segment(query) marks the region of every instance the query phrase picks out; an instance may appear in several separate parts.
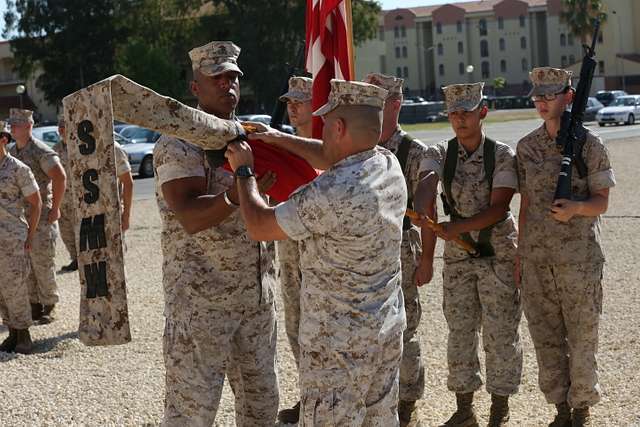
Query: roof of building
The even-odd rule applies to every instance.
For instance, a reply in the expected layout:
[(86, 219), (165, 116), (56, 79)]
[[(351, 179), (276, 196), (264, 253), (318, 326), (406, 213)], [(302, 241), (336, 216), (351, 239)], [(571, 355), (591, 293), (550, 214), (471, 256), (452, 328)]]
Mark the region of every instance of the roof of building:
[[(445, 5), (451, 5), (462, 8), (468, 13), (491, 12), (496, 4), (497, 4), (505, 0), (476, 0), (474, 1), (443, 3), (438, 5), (428, 6), (423, 6), (408, 8), (410, 10), (418, 17), (427, 17), (432, 15), (433, 11)], [(547, 6), (547, 0), (521, 0), (529, 4), (529, 7)], [(389, 12), (389, 10), (383, 12)]]

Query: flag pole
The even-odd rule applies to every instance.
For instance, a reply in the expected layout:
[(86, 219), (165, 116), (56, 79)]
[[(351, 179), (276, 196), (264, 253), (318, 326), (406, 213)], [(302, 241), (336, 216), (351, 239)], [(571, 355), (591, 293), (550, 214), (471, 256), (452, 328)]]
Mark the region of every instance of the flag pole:
[(347, 35), (348, 41), (347, 46), (348, 50), (349, 64), (350, 78), (351, 80), (355, 79), (355, 67), (354, 54), (353, 31), (352, 3), (351, 0), (344, 0), (345, 4), (346, 17), (347, 21)]

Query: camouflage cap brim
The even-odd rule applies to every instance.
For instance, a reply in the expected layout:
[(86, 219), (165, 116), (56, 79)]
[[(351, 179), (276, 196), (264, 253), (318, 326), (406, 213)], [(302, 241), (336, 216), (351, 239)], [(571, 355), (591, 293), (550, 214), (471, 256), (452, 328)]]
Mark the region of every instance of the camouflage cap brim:
[(204, 60), (198, 69), (202, 74), (209, 76), (215, 76), (226, 72), (231, 71), (239, 73), (239, 76), (242, 77), (243, 73), (240, 69), (236, 63), (227, 62), (216, 64), (207, 64)]
[(307, 102), (312, 100), (310, 99), (312, 99), (310, 95), (302, 92), (296, 91), (290, 91), (286, 93), (279, 97), (280, 101), (286, 102), (289, 101)]
[(551, 85), (535, 85), (531, 90), (527, 96), (532, 97), (532, 96), (545, 95), (556, 94), (560, 93), (565, 90), (567, 86), (559, 84), (555, 84)]
[(479, 102), (467, 100), (463, 100), (457, 101), (451, 103), (447, 103), (447, 113), (451, 113), (457, 111), (464, 111), (468, 112), (476, 110), (482, 102), (482, 98)]
[(330, 99), (328, 102), (312, 113), (313, 116), (322, 116), (327, 114), (332, 111), (339, 106), (339, 103), (335, 101)]

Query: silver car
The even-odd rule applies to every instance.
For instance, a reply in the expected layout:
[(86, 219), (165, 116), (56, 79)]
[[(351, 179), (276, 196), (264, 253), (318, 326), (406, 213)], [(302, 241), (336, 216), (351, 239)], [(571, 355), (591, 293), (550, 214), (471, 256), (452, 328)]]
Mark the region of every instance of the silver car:
[(153, 162), (153, 149), (155, 145), (154, 143), (139, 142), (134, 142), (121, 136), (122, 141), (116, 139), (128, 156), (132, 171), (133, 174), (137, 173), (140, 178), (154, 177)]
[(50, 147), (54, 145), (58, 142), (60, 138), (58, 132), (58, 126), (42, 126), (40, 127), (34, 127), (32, 130), (32, 135), (37, 139), (45, 143)]

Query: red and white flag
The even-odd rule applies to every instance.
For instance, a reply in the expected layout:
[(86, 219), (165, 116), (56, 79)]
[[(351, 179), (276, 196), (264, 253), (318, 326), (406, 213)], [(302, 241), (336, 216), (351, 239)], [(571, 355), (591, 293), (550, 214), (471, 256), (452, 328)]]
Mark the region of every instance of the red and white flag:
[[(330, 90), (330, 80), (333, 78), (351, 81), (354, 77), (352, 17), (351, 10), (351, 0), (307, 0), (306, 19), (306, 71), (312, 74), (314, 80), (312, 90), (312, 106), (314, 111), (326, 103)], [(322, 120), (318, 117), (313, 117), (313, 138), (321, 138), (322, 132)]]

